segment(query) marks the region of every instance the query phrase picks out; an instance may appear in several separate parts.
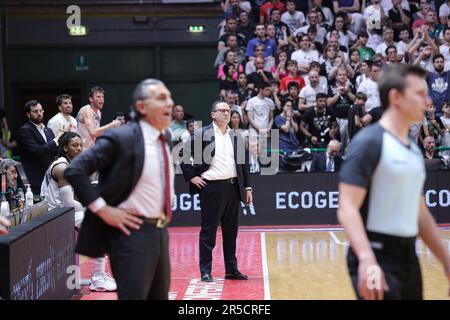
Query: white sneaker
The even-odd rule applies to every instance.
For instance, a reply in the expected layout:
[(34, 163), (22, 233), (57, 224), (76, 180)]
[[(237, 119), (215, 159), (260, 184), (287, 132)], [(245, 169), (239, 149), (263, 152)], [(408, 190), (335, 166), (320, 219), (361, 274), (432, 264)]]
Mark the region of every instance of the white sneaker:
[(99, 273), (97, 274), (93, 274), (91, 279), (91, 283), (89, 287), (91, 291), (101, 292), (110, 291), (116, 291), (117, 289), (117, 285), (114, 279), (106, 273)]

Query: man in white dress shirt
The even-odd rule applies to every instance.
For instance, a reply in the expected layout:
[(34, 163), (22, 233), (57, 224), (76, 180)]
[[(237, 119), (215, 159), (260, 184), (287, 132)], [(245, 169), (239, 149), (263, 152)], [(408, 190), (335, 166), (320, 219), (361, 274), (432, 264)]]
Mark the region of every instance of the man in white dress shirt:
[[(72, 186), (81, 203), (88, 208), (80, 230), (76, 250), (81, 254), (93, 257), (102, 257), (105, 253), (109, 254), (113, 275), (116, 280), (119, 299), (145, 300), (158, 299), (167, 300), (170, 283), (170, 269), (167, 224), (171, 218), (171, 200), (174, 193), (174, 172), (169, 150), (163, 131), (170, 126), (173, 103), (170, 92), (160, 80), (146, 79), (138, 85), (133, 95), (135, 120), (119, 128), (109, 130), (96, 139), (96, 143), (91, 149), (76, 157), (64, 173), (66, 179)], [(91, 185), (89, 177), (94, 171), (99, 171), (99, 183), (97, 189)]]
[[(183, 152), (183, 162), (181, 166), (185, 179), (190, 182), (190, 190), (192, 194), (199, 193), (201, 205), (201, 226), (199, 246), (201, 280), (205, 282), (212, 282), (212, 252), (215, 246), (217, 229), (220, 221), (223, 238), (223, 248), (225, 264), (225, 279), (236, 280), (248, 280), (247, 275), (241, 273), (237, 268), (236, 247), (236, 240), (238, 232), (238, 221), (240, 209), (240, 203), (245, 201), (248, 205), (252, 203), (252, 189), (249, 182), (249, 172), (248, 158), (245, 152), (245, 143), (239, 132), (232, 130), (227, 126), (230, 121), (230, 106), (225, 102), (219, 101), (214, 103), (211, 112), (213, 124), (195, 131), (192, 140), (185, 145)], [(193, 165), (190, 160), (191, 155), (194, 160)], [(199, 149), (202, 153), (198, 153)]]
[(72, 97), (66, 94), (61, 94), (56, 99), (56, 104), (60, 112), (50, 119), (47, 124), (48, 128), (52, 129), (55, 136), (57, 135), (59, 131), (72, 132), (77, 132), (77, 122), (75, 118), (71, 114), (73, 110)]

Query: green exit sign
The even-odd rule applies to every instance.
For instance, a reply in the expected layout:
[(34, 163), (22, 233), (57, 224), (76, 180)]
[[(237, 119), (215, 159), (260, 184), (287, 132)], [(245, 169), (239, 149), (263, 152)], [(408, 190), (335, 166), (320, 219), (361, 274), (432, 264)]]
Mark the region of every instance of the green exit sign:
[(89, 65), (88, 56), (86, 55), (78, 55), (76, 56), (75, 69), (77, 71), (88, 71), (89, 69)]
[(202, 25), (189, 25), (188, 28), (188, 32), (195, 33), (201, 33), (206, 32), (206, 27)]

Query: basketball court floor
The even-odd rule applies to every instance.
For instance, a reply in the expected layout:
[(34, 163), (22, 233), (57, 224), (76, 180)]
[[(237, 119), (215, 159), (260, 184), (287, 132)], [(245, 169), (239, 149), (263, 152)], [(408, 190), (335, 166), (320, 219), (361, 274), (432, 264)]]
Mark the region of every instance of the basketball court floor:
[[(170, 250), (172, 270), (170, 300), (261, 300), (265, 299), (280, 300), (326, 300), (330, 299), (351, 300), (355, 298), (347, 272), (345, 259), (348, 244), (341, 228), (313, 227), (240, 227), (237, 246), (238, 250), (238, 265), (241, 272), (249, 275), (249, 281), (224, 280), (221, 236), (219, 231), (214, 257), (212, 274), (215, 281), (209, 284), (199, 281), (198, 254), (198, 240), (199, 228), (170, 228)], [(441, 266), (421, 240), (417, 240), (416, 249), (422, 268), (425, 299), (447, 299), (448, 282)], [(83, 287), (75, 299), (88, 300), (108, 300), (117, 298), (116, 293), (92, 293), (87, 287)], [(82, 279), (89, 279), (92, 268), (92, 260), (81, 257), (80, 262)], [(450, 227), (446, 225), (438, 230), (450, 253)]]

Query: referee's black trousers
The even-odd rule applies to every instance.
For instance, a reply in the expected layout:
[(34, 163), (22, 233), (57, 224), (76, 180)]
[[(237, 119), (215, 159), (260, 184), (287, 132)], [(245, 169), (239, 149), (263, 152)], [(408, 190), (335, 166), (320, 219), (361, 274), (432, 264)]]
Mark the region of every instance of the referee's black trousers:
[[(404, 238), (368, 232), (369, 241), (370, 241), (376, 258), (379, 265), (383, 271), (389, 290), (384, 293), (384, 300), (419, 300), (423, 299), (422, 278), (419, 261), (415, 249), (415, 237), (409, 238)], [(347, 257), (347, 263), (354, 290), (357, 295), (358, 299), (362, 299), (358, 291), (358, 267), (359, 263), (354, 251), (350, 247)]]
[(206, 180), (207, 186), (200, 192), (201, 210), (201, 227), (199, 244), (200, 262), (200, 273), (211, 273), (212, 267), (212, 252), (216, 243), (216, 239), (217, 229), (220, 222), (222, 230), (224, 260), (226, 273), (237, 271), (236, 244), (236, 240), (238, 232), (238, 221), (240, 209), (240, 198), (238, 186), (236, 178), (232, 184), (230, 180), (210, 181)]
[(116, 229), (111, 237), (111, 246), (109, 254), (113, 275), (117, 283), (118, 296), (119, 300), (168, 300), (168, 296), (170, 280), (169, 241), (167, 228), (157, 228), (154, 224), (143, 223), (139, 230), (131, 230), (131, 235), (127, 236)]

